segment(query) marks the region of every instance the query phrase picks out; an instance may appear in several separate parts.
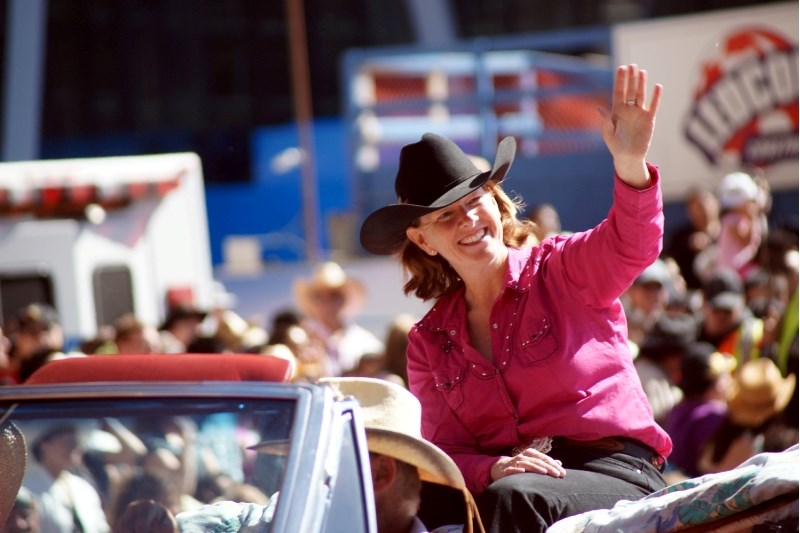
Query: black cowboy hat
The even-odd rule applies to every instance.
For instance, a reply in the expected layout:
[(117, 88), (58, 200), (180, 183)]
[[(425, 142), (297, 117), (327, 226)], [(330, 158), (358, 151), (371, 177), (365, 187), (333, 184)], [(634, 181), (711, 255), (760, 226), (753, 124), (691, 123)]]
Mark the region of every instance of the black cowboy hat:
[(497, 182), (503, 181), (510, 167), (517, 149), (514, 137), (506, 137), (499, 143), (493, 167), (489, 171), (483, 172), (477, 168), (473, 162), (453, 141), (432, 133), (425, 133), (420, 141), (404, 146), (401, 151), (398, 171), (395, 182), (395, 189), (399, 203), (386, 206), (370, 214), (361, 226), (360, 241), (364, 249), (379, 256), (398, 252), (406, 238), (406, 229), (419, 217), (452, 204), (491, 180)]

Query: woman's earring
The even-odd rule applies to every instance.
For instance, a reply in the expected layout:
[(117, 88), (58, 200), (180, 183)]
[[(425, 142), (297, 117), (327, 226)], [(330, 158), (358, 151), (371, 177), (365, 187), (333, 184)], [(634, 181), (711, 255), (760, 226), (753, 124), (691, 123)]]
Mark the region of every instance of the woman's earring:
[(436, 250), (432, 249), (429, 249), (427, 252), (429, 255), (434, 256), (437, 254)]

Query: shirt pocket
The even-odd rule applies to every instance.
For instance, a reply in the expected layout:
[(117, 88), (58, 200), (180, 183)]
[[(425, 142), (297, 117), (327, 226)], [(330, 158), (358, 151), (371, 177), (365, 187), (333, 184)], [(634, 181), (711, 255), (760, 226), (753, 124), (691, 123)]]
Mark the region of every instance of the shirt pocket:
[(559, 345), (550, 322), (547, 318), (542, 316), (533, 318), (522, 325), (519, 332), (521, 340), (520, 343), (520, 357), (522, 364), (528, 366), (543, 362), (549, 358), (559, 347)]
[(466, 373), (464, 368), (451, 367), (434, 371), (434, 375), (435, 387), (444, 397), (449, 406), (453, 411), (457, 411), (462, 407), (464, 400), (463, 381)]

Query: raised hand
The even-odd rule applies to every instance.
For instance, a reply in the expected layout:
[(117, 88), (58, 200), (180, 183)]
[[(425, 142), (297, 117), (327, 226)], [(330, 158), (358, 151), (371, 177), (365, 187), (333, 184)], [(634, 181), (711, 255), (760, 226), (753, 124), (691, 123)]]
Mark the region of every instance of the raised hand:
[(656, 115), (663, 88), (659, 83), (654, 86), (653, 94), (648, 106), (646, 98), (647, 80), (647, 72), (638, 68), (635, 64), (619, 66), (616, 71), (610, 111), (604, 108), (598, 108), (602, 118), (602, 131), (604, 140), (614, 160), (615, 169), (622, 180), (634, 187), (641, 188), (648, 186), (649, 176), (645, 164), (645, 158), (653, 136)]

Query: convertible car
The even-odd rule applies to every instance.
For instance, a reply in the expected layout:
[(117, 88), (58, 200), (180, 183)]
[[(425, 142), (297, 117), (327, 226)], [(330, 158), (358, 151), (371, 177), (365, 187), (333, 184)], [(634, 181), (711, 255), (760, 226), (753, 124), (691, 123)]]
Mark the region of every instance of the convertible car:
[[(359, 404), (352, 398), (337, 398), (328, 387), (289, 382), (292, 370), (289, 360), (264, 355), (102, 355), (61, 359), (45, 365), (24, 384), (0, 389), (0, 528), (25, 490), (22, 477), (41, 467), (47, 438), (71, 430), (70, 470), (80, 467), (92, 482), (108, 524), (113, 524), (124, 504), (135, 499), (162, 502), (176, 514), (202, 516), (204, 527), (183, 525), (182, 531), (246, 532), (377, 532), (366, 438)], [(613, 531), (721, 531), (797, 531), (799, 478), (797, 445), (782, 453), (759, 455), (733, 470), (680, 482), (636, 502), (621, 501), (613, 508), (567, 518), (551, 526), (552, 533), (575, 533)], [(419, 515), (429, 527), (466, 523), (468, 517), (462, 494), (445, 486), (425, 483)], [(181, 489), (180, 499), (168, 499), (164, 487), (151, 481), (130, 487), (144, 473), (161, 469)], [(91, 502), (82, 494), (78, 507)]]
[[(171, 471), (180, 483), (196, 488), (210, 481), (211, 474), (249, 490), (237, 490), (237, 503), (264, 506), (271, 501), (268, 530), (274, 532), (376, 532), (376, 525), (365, 433), (356, 400), (336, 398), (327, 387), (288, 383), (291, 370), (289, 361), (263, 355), (220, 355), (186, 355), (94, 356), (63, 359), (46, 364), (24, 385), (0, 388), (0, 427), (4, 437), (0, 462), (4, 467), (4, 486), (0, 494), (0, 526), (9, 514), (25, 470), (42, 459), (38, 444), (65, 427), (74, 429), (83, 459), (80, 466), (90, 473), (111, 524), (115, 500), (126, 492), (113, 472), (133, 474), (156, 465), (178, 465)], [(196, 509), (205, 504), (193, 493), (180, 495)], [(145, 488), (136, 493), (139, 499), (164, 500), (163, 494), (147, 494)]]

